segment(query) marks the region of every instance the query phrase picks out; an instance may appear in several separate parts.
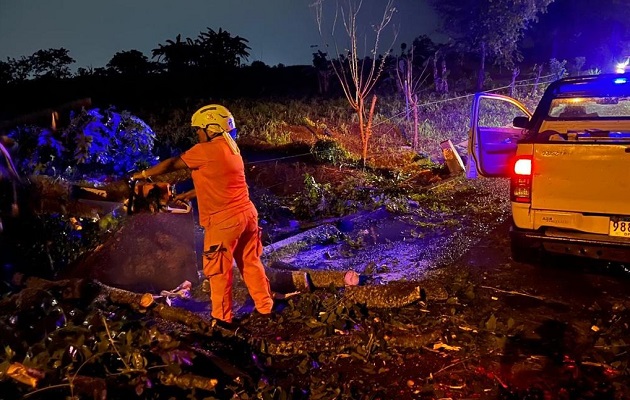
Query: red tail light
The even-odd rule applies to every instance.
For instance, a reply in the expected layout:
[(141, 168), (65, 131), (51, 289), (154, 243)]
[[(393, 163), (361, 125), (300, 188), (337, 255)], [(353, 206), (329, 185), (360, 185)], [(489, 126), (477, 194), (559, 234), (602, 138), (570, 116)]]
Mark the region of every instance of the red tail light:
[(514, 160), (513, 165), (510, 190), (512, 202), (527, 203), (531, 202), (532, 172), (532, 156), (517, 156)]

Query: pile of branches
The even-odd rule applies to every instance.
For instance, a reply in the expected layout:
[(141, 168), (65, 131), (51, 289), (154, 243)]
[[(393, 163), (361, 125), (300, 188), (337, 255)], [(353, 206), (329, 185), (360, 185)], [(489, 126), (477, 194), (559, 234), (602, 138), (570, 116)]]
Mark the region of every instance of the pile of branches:
[[(395, 326), (389, 319), (391, 307), (422, 303), (425, 293), (415, 284), (402, 284), (386, 290), (398, 294), (390, 299), (380, 318), (366, 307), (365, 297), (373, 297), (375, 291), (359, 287), (341, 289), (333, 287), (299, 295), (285, 302), (286, 307), (273, 318), (249, 317), (241, 321), (237, 329), (227, 329), (214, 323), (209, 317), (166, 302), (158, 296), (131, 292), (107, 286), (97, 281), (73, 280), (51, 281), (30, 277), (21, 290), (0, 300), (2, 338), (6, 338), (4, 352), (0, 357), (0, 390), (10, 398), (91, 398), (98, 399), (140, 396), (144, 398), (247, 398), (254, 394), (266, 399), (285, 398), (311, 398), (315, 394), (342, 390), (343, 382), (308, 382), (313, 358), (347, 357), (366, 362), (377, 352), (386, 348), (420, 348), (435, 340), (434, 329), (420, 325)], [(366, 393), (375, 388), (365, 387)]]

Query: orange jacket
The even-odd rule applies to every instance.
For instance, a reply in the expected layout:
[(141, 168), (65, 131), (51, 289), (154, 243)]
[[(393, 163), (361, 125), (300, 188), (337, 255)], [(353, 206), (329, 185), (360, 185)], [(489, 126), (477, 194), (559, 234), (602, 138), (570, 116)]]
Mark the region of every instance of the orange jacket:
[(245, 178), (244, 165), (241, 154), (233, 154), (224, 137), (217, 137), (210, 141), (197, 144), (181, 155), (181, 159), (192, 171), (192, 177), (197, 196), (200, 225), (206, 227), (210, 225), (211, 218), (221, 218), (224, 213), (232, 214), (240, 210), (251, 206), (248, 189)]

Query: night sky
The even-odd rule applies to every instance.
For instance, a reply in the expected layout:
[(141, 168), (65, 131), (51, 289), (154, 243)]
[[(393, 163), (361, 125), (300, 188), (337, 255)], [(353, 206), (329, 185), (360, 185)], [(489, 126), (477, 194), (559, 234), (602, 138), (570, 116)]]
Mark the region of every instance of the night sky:
[[(195, 38), (209, 27), (216, 31), (220, 28), (249, 40), (250, 56), (246, 63), (261, 61), (270, 66), (311, 64), (313, 52), (318, 49), (310, 46), (323, 44), (318, 32), (313, 10), (309, 5), (313, 0), (111, 0), (105, 1), (83, 0), (0, 0), (0, 60), (28, 56), (41, 49), (65, 47), (77, 62), (70, 67), (104, 67), (116, 52), (136, 49), (151, 59), (151, 50), (180, 34), (183, 38)], [(398, 52), (401, 41), (409, 43), (416, 37), (423, 34), (434, 35), (437, 24), (434, 13), (423, 0), (395, 0), (397, 11), (379, 48), (380, 54), (392, 43), (394, 24), (399, 31), (393, 50)], [(360, 26), (380, 21), (386, 0), (364, 0), (359, 22)], [(336, 0), (327, 0), (331, 8)]]

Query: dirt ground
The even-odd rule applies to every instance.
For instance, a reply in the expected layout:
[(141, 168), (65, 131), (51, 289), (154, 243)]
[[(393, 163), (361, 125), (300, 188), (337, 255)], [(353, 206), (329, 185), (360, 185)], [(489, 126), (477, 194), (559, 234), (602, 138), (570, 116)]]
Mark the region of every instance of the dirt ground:
[[(219, 379), (220, 391), (202, 394), (204, 398), (343, 399), (630, 399), (628, 344), (630, 340), (630, 302), (626, 266), (549, 256), (536, 265), (514, 263), (509, 256), (509, 218), (508, 183), (504, 180), (465, 180), (460, 174), (450, 178), (418, 170), (410, 175), (417, 177), (418, 196), (402, 205), (389, 203), (343, 216), (299, 221), (287, 211), (283, 218), (260, 221), (267, 232), (264, 260), (270, 272), (313, 274), (325, 271), (342, 277), (350, 270), (359, 278), (355, 283), (314, 287), (288, 299), (277, 299), (275, 318), (265, 319), (252, 315), (253, 305), (237, 272), (234, 294), (238, 324), (235, 330), (208, 338), (170, 322), (150, 321), (175, 336), (181, 344), (211, 357), (190, 367), (198, 374), (211, 373)], [(322, 183), (337, 183), (361, 172), (305, 161), (282, 162), (283, 153), (275, 149), (276, 163), (257, 163), (256, 157), (248, 157), (248, 177), (253, 193), (263, 192), (280, 200), (301, 193), (305, 170)], [(173, 303), (208, 320), (209, 314), (208, 294), (201, 280), (193, 280), (193, 298)], [(99, 271), (99, 276), (124, 277), (125, 263), (105, 261), (110, 271)], [(175, 246), (195, 239), (166, 237), (154, 229), (163, 242)], [(371, 288), (374, 298), (353, 301), (353, 294)], [(152, 264), (156, 274), (168, 264)], [(135, 317), (120, 309), (121, 320)]]
[[(561, 257), (547, 257), (537, 265), (515, 263), (510, 259), (508, 234), (509, 214), (506, 201), (507, 182), (486, 180), (472, 182), (457, 179), (446, 183), (436, 195), (438, 201), (449, 202), (451, 213), (442, 211), (393, 215), (382, 209), (353, 217), (352, 228), (343, 233), (344, 239), (336, 243), (317, 242), (283, 254), (275, 260), (302, 270), (353, 270), (368, 278), (365, 284), (387, 286), (401, 281), (418, 283), (426, 292), (426, 298), (406, 306), (387, 310), (370, 310), (376, 323), (371, 326), (386, 338), (412, 334), (416, 341), (414, 346), (375, 348), (372, 356), (366, 359), (341, 351), (327, 359), (313, 357), (308, 379), (319, 379), (322, 386), (345, 382), (346, 386), (361, 385), (357, 392), (374, 396), (355, 398), (450, 399), (624, 399), (630, 396), (627, 347), (630, 319), (630, 300), (627, 295), (628, 276), (623, 265), (591, 262)], [(276, 343), (301, 341), (313, 333), (285, 312), (283, 322), (255, 327), (256, 335), (272, 339)], [(418, 224), (419, 217), (425, 222), (457, 217), (460, 223), (452, 227)], [(249, 312), (246, 291), (236, 291), (242, 302), (244, 316)], [(270, 378), (287, 371), (287, 365), (274, 365), (278, 370), (265, 370)], [(309, 385), (304, 377), (293, 377), (285, 383)], [(363, 244), (360, 248), (349, 248), (359, 237)], [(332, 393), (321, 391), (322, 398), (335, 398)]]
[[(289, 234), (270, 236), (264, 259), (267, 265), (306, 271), (354, 271), (362, 277), (361, 284), (384, 287), (400, 282), (415, 282), (424, 290), (422, 299), (400, 308), (368, 310), (369, 323), (361, 328), (352, 346), (298, 356), (276, 357), (262, 369), (261, 379), (286, 387), (308, 388), (309, 398), (440, 399), (630, 399), (627, 346), (630, 330), (630, 300), (625, 289), (629, 278), (623, 266), (564, 258), (547, 258), (538, 265), (518, 264), (510, 260), (508, 235), (509, 219), (508, 182), (501, 180), (468, 181), (459, 176), (449, 178), (433, 176), (417, 184), (425, 188), (425, 201), (411, 202), (406, 212), (392, 212), (385, 207), (340, 218), (309, 222), (315, 237), (298, 246), (274, 246)], [(312, 339), (315, 328), (304, 325), (304, 315), (296, 315), (300, 302), (327, 291), (321, 288), (290, 303), (279, 301), (280, 320), (256, 325), (246, 318), (253, 308), (242, 283), (236, 282), (235, 298), (244, 329), (276, 346), (293, 346)], [(349, 171), (322, 165), (277, 162), (272, 166), (252, 163), (249, 178), (255, 188), (273, 183), (277, 196), (289, 196), (300, 191), (305, 169), (321, 182), (338, 182), (349, 177)], [(409, 345), (393, 340), (405, 337)], [(344, 329), (332, 338), (349, 333)]]

